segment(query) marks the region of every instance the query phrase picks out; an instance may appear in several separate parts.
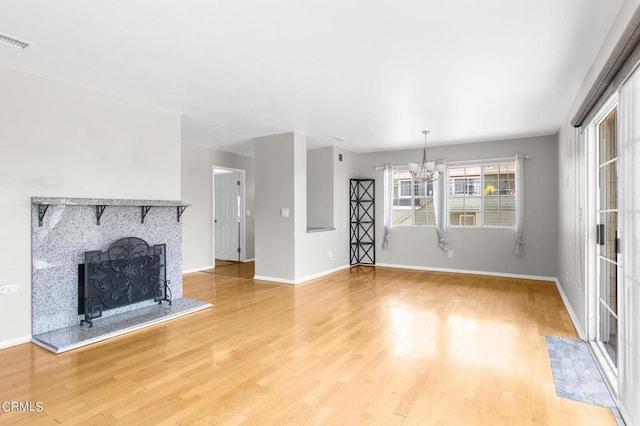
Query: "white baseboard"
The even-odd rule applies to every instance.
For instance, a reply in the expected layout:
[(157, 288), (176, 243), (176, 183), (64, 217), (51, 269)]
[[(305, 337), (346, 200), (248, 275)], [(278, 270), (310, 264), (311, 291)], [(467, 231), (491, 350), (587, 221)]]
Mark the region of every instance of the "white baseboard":
[(182, 274), (186, 274), (195, 272), (199, 272), (207, 270), (214, 269), (215, 267), (215, 265), (210, 265), (208, 266), (207, 266), (196, 268), (185, 270), (182, 271)]
[(255, 258), (251, 258), (250, 259), (246, 259), (242, 262), (244, 263), (253, 262), (255, 261)]
[(557, 278), (553, 277), (507, 273), (484, 271), (467, 270), (450, 268), (442, 268), (418, 266), (391, 264), (384, 264), (378, 263), (374, 266), (415, 270), (439, 272), (444, 272), (466, 274), (502, 277), (535, 280), (548, 281), (557, 282)]
[(294, 280), (290, 280), (282, 278), (276, 277), (265, 276), (259, 275), (255, 275), (253, 279), (255, 280), (272, 282), (277, 283), (285, 284), (294, 285), (296, 284)]
[(570, 303), (564, 291), (557, 278), (554, 280), (557, 288), (560, 294), (564, 304), (569, 314), (571, 320), (573, 324), (580, 339), (586, 340), (586, 334), (579, 321), (577, 316)]
[(300, 279), (296, 280), (296, 284), (298, 284), (315, 279), (334, 273), (344, 269), (350, 268), (350, 265), (344, 265), (327, 271), (325, 271), (307, 276)]
[(259, 280), (279, 283), (292, 285), (296, 285), (315, 279), (331, 274), (350, 267), (350, 265), (345, 265), (329, 270), (314, 274), (298, 279), (294, 280), (286, 279), (275, 277), (256, 275), (254, 277), (255, 280)]
[(0, 349), (3, 349), (22, 344), (26, 343), (31, 342), (33, 336), (29, 335), (25, 335), (20, 337), (3, 341), (0, 341)]

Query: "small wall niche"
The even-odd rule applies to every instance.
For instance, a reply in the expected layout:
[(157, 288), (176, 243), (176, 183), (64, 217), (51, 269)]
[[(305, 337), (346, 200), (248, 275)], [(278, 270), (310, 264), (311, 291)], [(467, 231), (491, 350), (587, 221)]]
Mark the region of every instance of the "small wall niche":
[(327, 147), (307, 151), (307, 231), (312, 232), (334, 230), (334, 169), (335, 151), (333, 147)]

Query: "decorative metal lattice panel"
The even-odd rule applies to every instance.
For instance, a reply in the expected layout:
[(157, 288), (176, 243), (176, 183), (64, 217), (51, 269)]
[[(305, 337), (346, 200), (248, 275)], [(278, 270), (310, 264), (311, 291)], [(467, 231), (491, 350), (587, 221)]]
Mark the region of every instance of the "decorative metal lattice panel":
[(103, 311), (143, 301), (152, 299), (156, 302), (170, 301), (166, 278), (166, 248), (164, 244), (150, 246), (144, 240), (134, 237), (128, 237), (116, 241), (105, 251), (93, 251), (85, 252), (84, 277), (84, 290), (85, 320), (81, 321), (92, 325), (92, 320), (101, 316)]
[(371, 179), (350, 179), (350, 265), (363, 264), (375, 264), (375, 180)]

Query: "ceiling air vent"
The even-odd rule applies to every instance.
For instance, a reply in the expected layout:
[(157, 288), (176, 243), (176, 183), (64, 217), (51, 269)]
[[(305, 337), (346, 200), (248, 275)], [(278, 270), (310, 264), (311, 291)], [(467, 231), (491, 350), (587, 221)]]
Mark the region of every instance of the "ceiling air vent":
[(5, 35), (4, 34), (0, 34), (0, 43), (1, 43), (14, 47), (22, 49), (24, 49), (29, 46), (29, 43), (19, 40), (13, 38)]

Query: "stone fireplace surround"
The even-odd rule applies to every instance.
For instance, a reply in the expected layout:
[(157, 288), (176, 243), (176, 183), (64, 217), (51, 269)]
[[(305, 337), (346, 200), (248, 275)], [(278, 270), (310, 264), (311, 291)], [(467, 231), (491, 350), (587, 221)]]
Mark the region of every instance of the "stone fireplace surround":
[[(100, 323), (110, 324), (109, 336), (120, 334), (115, 318), (129, 312), (147, 312), (161, 310), (170, 317), (180, 316), (185, 304), (189, 313), (212, 305), (182, 298), (182, 228), (179, 219), (186, 206), (179, 201), (32, 197), (32, 333), (34, 342), (56, 352), (63, 351), (53, 345), (41, 344), (44, 337), (63, 329), (65, 336), (87, 334), (87, 330), (78, 325), (83, 316), (78, 315), (78, 265), (84, 262), (84, 251), (104, 250), (113, 242), (124, 237), (135, 236), (151, 244), (166, 244), (166, 275), (175, 307), (152, 308), (156, 304), (151, 300), (106, 311), (95, 323), (91, 341), (102, 340), (98, 338)], [(155, 312), (150, 312), (154, 323), (160, 322)], [(130, 314), (123, 327), (131, 328)], [(73, 343), (71, 349), (82, 345)]]

